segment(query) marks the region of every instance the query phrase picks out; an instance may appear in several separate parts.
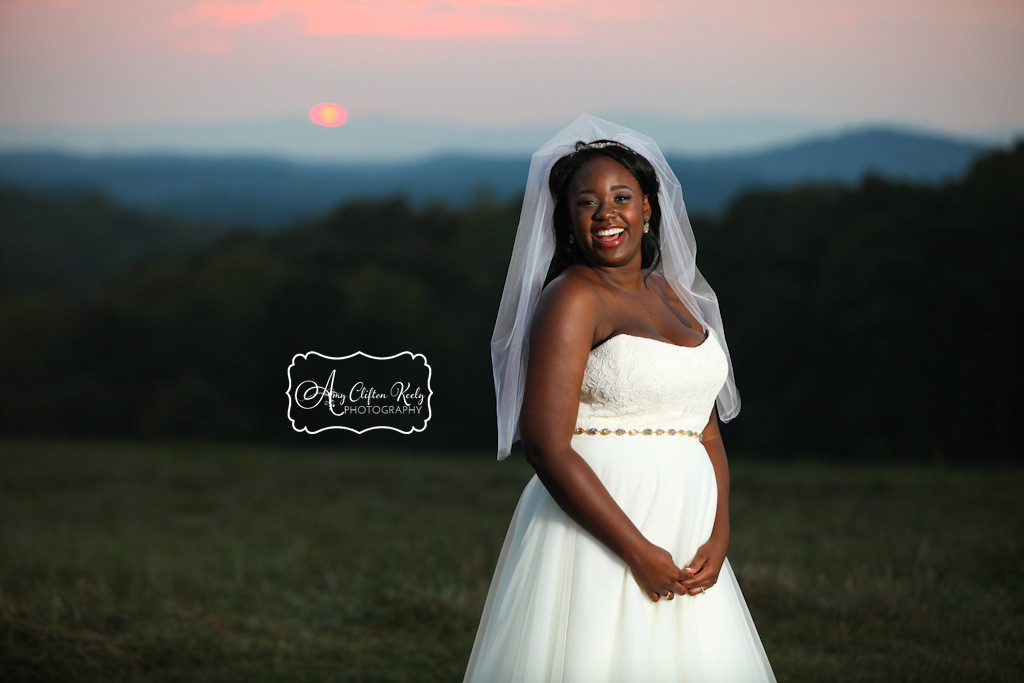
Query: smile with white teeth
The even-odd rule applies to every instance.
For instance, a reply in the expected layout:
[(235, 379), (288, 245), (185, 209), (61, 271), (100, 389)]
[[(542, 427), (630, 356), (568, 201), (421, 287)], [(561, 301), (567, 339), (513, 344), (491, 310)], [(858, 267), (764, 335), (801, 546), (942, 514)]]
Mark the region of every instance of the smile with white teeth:
[(624, 228), (620, 227), (615, 227), (599, 230), (594, 234), (598, 237), (609, 237), (617, 235), (622, 232), (624, 232)]

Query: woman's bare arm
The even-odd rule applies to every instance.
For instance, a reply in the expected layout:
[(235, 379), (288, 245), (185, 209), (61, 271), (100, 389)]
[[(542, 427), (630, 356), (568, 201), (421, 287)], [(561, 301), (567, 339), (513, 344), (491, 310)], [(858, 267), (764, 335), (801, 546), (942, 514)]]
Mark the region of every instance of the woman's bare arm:
[(525, 457), (554, 499), (566, 513), (628, 564), (638, 584), (654, 601), (669, 591), (683, 594), (687, 588), (680, 582), (690, 576), (674, 564), (671, 554), (649, 542), (617, 504), (592, 469), (569, 445), (578, 412), (579, 393), (586, 363), (594, 338), (598, 302), (590, 284), (580, 278), (567, 274), (552, 282), (543, 292), (532, 324), (524, 400), (520, 420), (520, 429)]

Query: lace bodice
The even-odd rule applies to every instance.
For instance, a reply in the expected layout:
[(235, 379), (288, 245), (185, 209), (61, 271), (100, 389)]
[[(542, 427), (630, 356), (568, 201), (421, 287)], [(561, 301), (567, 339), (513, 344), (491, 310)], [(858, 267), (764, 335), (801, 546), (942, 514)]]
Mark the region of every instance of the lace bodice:
[(716, 397), (726, 378), (728, 369), (724, 352), (715, 337), (713, 330), (709, 330), (707, 338), (698, 347), (685, 347), (648, 338), (625, 334), (615, 335), (591, 351), (585, 367), (576, 426), (580, 428), (667, 428), (701, 430), (706, 426)]

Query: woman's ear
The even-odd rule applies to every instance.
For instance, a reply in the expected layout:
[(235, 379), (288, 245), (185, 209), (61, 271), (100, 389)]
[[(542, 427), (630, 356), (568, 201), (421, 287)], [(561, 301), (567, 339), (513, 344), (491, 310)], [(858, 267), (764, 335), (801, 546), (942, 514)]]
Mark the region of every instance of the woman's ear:
[(643, 197), (643, 204), (644, 220), (647, 221), (650, 219), (651, 214), (651, 210), (648, 195), (645, 194)]

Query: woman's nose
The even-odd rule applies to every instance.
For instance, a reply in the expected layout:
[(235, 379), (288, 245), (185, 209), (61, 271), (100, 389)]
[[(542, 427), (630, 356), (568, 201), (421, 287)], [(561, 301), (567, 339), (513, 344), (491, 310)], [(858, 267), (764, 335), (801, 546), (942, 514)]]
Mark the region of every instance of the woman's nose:
[(594, 217), (603, 219), (611, 217), (614, 213), (612, 205), (606, 202), (598, 202), (595, 208)]

